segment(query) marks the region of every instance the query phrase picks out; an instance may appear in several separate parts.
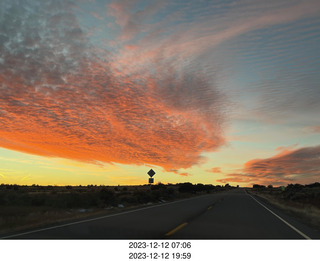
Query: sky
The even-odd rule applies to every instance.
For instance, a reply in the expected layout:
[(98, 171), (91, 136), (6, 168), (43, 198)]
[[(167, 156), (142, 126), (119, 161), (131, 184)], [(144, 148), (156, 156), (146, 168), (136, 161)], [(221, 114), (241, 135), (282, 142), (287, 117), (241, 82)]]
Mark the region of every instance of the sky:
[(130, 185), (147, 184), (150, 167), (156, 171), (155, 182), (170, 183), (187, 182), (220, 185), (227, 184), (245, 186), (256, 184), (281, 186), (293, 183), (308, 184), (320, 181), (320, 2), (316, 0), (238, 0), (197, 0), (119, 0), (113, 1), (85, 0), (1, 0), (0, 5), (0, 183), (8, 184), (73, 185)]

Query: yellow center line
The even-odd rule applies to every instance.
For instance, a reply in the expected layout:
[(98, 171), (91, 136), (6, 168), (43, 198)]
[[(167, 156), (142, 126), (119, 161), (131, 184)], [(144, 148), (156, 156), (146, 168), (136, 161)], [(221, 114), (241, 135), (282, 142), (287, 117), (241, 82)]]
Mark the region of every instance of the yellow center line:
[(170, 236), (177, 232), (177, 231), (181, 229), (189, 223), (186, 222), (184, 223), (183, 223), (175, 228), (169, 232), (164, 235), (166, 236)]
[(210, 206), (206, 209), (209, 210), (213, 207), (211, 206)]

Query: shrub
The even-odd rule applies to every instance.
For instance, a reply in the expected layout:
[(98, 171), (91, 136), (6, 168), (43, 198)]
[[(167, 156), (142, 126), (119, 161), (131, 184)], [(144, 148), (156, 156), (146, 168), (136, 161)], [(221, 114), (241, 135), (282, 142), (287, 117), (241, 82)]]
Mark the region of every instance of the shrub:
[(254, 184), (253, 187), (255, 189), (262, 189), (266, 188), (266, 186), (257, 184)]
[(187, 183), (183, 183), (179, 185), (179, 192), (184, 193), (195, 193), (195, 190), (194, 185), (188, 182)]
[(150, 192), (144, 191), (135, 191), (133, 194), (134, 198), (135, 196), (137, 200), (139, 203), (146, 203), (152, 201), (152, 196), (151, 198)]
[(104, 188), (100, 190), (99, 195), (99, 196), (103, 203), (107, 204), (105, 205), (114, 204), (115, 202), (115, 196), (114, 192), (109, 190), (105, 188)]

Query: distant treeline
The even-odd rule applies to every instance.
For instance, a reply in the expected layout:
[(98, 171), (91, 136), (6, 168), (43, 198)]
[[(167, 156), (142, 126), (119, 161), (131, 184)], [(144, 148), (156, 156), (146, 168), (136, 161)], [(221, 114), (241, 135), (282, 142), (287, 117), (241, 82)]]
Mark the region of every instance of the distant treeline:
[[(289, 184), (285, 187), (286, 186), (281, 186), (278, 188), (281, 188), (283, 190), (300, 190), (304, 188), (313, 188), (320, 187), (320, 183), (319, 182), (315, 182), (315, 183), (305, 185), (297, 184)], [(267, 188), (272, 189), (273, 187), (273, 185), (268, 185), (268, 186), (256, 184), (254, 184), (253, 187), (255, 189), (265, 189)]]
[(0, 186), (0, 206), (41, 206), (57, 208), (103, 208), (111, 206), (126, 205), (135, 205), (153, 202), (159, 202), (168, 201), (196, 194), (207, 193), (211, 193), (223, 190), (232, 189), (231, 185), (221, 186), (188, 183), (170, 184), (167, 185), (159, 183), (151, 186), (147, 185), (135, 186), (99, 186), (95, 185), (81, 186), (49, 186), (31, 185), (33, 186), (2, 184)]

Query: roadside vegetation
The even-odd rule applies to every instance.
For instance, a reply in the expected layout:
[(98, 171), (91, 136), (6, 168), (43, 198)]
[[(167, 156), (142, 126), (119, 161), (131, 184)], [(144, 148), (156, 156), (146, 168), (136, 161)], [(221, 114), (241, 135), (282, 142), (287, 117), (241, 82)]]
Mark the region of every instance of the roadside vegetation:
[(288, 213), (297, 217), (302, 221), (320, 229), (320, 182), (315, 183), (306, 185), (296, 184), (290, 184), (286, 186), (278, 187), (273, 187), (272, 185), (266, 186), (255, 184), (248, 192), (263, 198), (275, 206), (287, 212)]
[(101, 215), (134, 208), (146, 205), (159, 204), (179, 199), (210, 193), (214, 193), (234, 188), (228, 185), (224, 186), (218, 186), (199, 184), (184, 183), (174, 184), (166, 184), (159, 183), (155, 185), (127, 186), (99, 186), (95, 185), (81, 186), (44, 186), (34, 185), (30, 186), (2, 184), (0, 186), (0, 234), (7, 233), (27, 229), (65, 221), (84, 218), (96, 215)]

